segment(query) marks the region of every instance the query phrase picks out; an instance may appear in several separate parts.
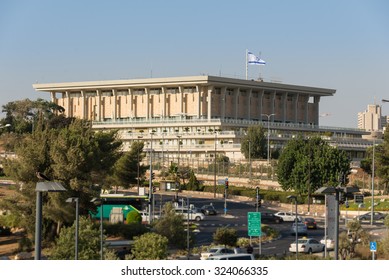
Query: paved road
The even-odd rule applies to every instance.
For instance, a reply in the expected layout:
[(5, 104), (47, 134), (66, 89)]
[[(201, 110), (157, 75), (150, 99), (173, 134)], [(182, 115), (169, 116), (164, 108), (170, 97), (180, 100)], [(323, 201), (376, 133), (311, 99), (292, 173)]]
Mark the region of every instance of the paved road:
[[(239, 237), (248, 237), (247, 228), (247, 213), (256, 211), (255, 207), (251, 204), (237, 201), (227, 201), (227, 214), (224, 216), (224, 200), (220, 199), (191, 197), (188, 201), (196, 207), (200, 207), (203, 205), (212, 203), (218, 212), (218, 215), (214, 216), (206, 216), (205, 220), (198, 223), (200, 232), (196, 234), (196, 246), (209, 245), (213, 240), (213, 235), (217, 228), (224, 227), (232, 227), (236, 229)], [(280, 238), (269, 243), (263, 243), (260, 248), (255, 248), (256, 252), (261, 251), (261, 254), (269, 256), (274, 255), (279, 256), (285, 254), (289, 254), (289, 246), (295, 239), (295, 235), (290, 233), (291, 222), (285, 222), (280, 224), (272, 224), (271, 226), (280, 232)], [(324, 234), (324, 219), (320, 217), (314, 217), (318, 223), (318, 229), (314, 230), (308, 230), (308, 235), (307, 237), (319, 240), (323, 238)], [(274, 212), (278, 210), (274, 209), (271, 209), (262, 207), (258, 210), (261, 212)], [(172, 197), (166, 195), (162, 197), (162, 202), (171, 201)], [(380, 228), (380, 225), (377, 226), (363, 225), (368, 230)], [(340, 231), (345, 230), (344, 221), (340, 220)], [(155, 206), (159, 207), (158, 202)]]

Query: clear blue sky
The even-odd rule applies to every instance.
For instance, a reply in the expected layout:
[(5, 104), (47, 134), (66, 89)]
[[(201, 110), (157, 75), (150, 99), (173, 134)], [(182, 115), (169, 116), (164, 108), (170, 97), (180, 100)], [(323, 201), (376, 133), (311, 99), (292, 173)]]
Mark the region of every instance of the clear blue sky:
[[(382, 98), (389, 98), (389, 1), (340, 1), (336, 0), (316, 1), (309, 0), (295, 1), (262, 1), (258, 0), (222, 1), (201, 0), (151, 1), (42, 1), (0, 0), (0, 106), (14, 100), (43, 98), (48, 99), (49, 95), (35, 92), (32, 88), (32, 83), (41, 83), (139, 78), (144, 77), (165, 77), (207, 74), (241, 78), (245, 78), (245, 49), (260, 55), (268, 63), (265, 67), (249, 66), (249, 78), (257, 78), (260, 72), (266, 81), (280, 81), (284, 83), (337, 89), (336, 96), (321, 99), (321, 114), (328, 113), (332, 115), (320, 118), (321, 125), (344, 127), (357, 127), (357, 112), (366, 110), (368, 104), (381, 103)], [(389, 102), (383, 105), (383, 114), (389, 114)]]

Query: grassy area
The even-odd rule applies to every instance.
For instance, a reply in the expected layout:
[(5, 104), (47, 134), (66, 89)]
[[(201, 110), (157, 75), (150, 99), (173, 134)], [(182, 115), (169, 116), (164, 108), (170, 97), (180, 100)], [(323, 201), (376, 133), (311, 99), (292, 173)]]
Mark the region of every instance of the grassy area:
[[(347, 210), (351, 210), (358, 211), (358, 210), (365, 211), (371, 210), (371, 197), (365, 197), (364, 200), (363, 207), (359, 208), (358, 209), (359, 204), (355, 203), (354, 202), (353, 200), (349, 201), (349, 208), (347, 208)], [(374, 198), (374, 210), (377, 211), (389, 211), (389, 198)], [(346, 206), (344, 204), (341, 206), (341, 210), (346, 210)]]

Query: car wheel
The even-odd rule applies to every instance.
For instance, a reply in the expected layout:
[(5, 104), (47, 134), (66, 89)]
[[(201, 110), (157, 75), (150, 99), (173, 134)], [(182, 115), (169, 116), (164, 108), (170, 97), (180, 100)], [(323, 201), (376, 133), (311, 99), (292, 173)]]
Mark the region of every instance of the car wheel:
[(312, 248), (309, 248), (308, 253), (308, 254), (312, 254)]
[(199, 216), (198, 215), (195, 219), (195, 221), (199, 222), (200, 220), (201, 222), (201, 217)]

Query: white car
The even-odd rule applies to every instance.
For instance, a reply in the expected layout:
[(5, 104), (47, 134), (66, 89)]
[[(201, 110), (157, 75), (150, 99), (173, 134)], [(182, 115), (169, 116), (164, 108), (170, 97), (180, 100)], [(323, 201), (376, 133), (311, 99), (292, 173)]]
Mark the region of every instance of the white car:
[[(192, 221), (197, 221), (197, 222), (205, 219), (205, 215), (204, 214), (200, 212), (196, 212), (195, 210), (189, 209), (189, 214), (188, 213), (188, 209), (186, 208), (175, 208), (175, 213), (179, 215), (182, 215), (183, 219), (186, 220), (189, 218), (189, 220)], [(189, 217), (187, 216), (189, 215)]]
[[(305, 253), (309, 253), (309, 254), (317, 252), (321, 252), (323, 251), (325, 246), (321, 243), (315, 239), (309, 238), (301, 238), (303, 239), (298, 239), (297, 251), (300, 252)], [(294, 242), (290, 244), (289, 251), (292, 252), (296, 252), (296, 242)]]
[[(283, 219), (284, 222), (294, 222), (296, 217), (295, 213), (289, 212), (278, 212), (274, 214), (274, 215), (279, 217)], [(297, 216), (298, 221), (300, 221), (302, 220), (300, 216)]]
[[(307, 227), (304, 223), (300, 222), (298, 222), (297, 225), (297, 234), (300, 235), (305, 235), (306, 237), (307, 233)], [(293, 223), (291, 227), (291, 234), (296, 234), (296, 223)]]
[(216, 256), (224, 254), (233, 254), (236, 252), (232, 249), (223, 247), (211, 247), (213, 248), (209, 248), (206, 252), (202, 252), (201, 255), (200, 259), (202, 260), (206, 260), (209, 258), (213, 256)]
[(327, 250), (334, 250), (335, 246), (335, 241), (333, 239), (327, 238), (324, 237), (324, 238), (320, 240), (320, 243), (326, 246), (327, 248)]

